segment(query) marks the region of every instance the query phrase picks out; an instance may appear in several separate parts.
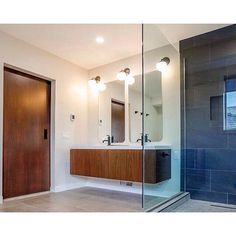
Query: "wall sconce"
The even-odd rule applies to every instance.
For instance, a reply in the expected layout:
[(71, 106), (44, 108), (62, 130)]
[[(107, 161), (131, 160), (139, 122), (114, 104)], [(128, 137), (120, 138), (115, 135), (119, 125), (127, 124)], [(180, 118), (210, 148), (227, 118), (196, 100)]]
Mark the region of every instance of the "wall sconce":
[(89, 80), (88, 83), (89, 87), (94, 90), (97, 91), (104, 91), (106, 89), (106, 85), (101, 81), (101, 77), (100, 76), (96, 76), (96, 77)]
[(167, 57), (165, 57), (161, 59), (161, 61), (156, 64), (156, 69), (161, 72), (162, 72), (166, 71), (167, 67), (170, 62), (170, 59)]
[(135, 81), (134, 77), (130, 74), (130, 69), (128, 68), (126, 68), (117, 73), (117, 79), (122, 81), (126, 81), (129, 85), (132, 85)]

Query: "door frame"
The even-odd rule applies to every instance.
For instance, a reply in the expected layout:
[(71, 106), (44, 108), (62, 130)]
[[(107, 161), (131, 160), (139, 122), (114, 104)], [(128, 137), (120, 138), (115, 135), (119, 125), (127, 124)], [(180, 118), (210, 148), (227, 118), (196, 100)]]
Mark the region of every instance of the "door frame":
[(55, 95), (56, 81), (48, 77), (29, 71), (6, 63), (3, 63), (2, 68), (2, 76), (3, 74), (2, 86), (1, 91), (2, 89), (1, 100), (1, 109), (2, 113), (1, 116), (1, 120), (2, 126), (0, 132), (1, 137), (1, 141), (0, 164), (0, 174), (1, 172), (0, 179), (0, 204), (3, 203), (3, 150), (3, 128), (4, 126), (3, 117), (4, 103), (3, 105), (4, 89), (4, 85), (3, 87), (4, 79), (4, 68), (13, 69), (13, 70), (21, 72), (31, 76), (34, 76), (40, 79), (50, 82), (51, 91), (50, 92), (50, 123), (50, 147), (49, 145), (50, 151), (50, 191), (52, 191), (55, 187)]

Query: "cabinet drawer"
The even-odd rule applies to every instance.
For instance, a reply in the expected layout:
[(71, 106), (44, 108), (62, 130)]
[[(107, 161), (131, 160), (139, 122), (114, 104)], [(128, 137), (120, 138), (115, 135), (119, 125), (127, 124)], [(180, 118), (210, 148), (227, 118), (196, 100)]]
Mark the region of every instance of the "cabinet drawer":
[(108, 151), (109, 155), (109, 178), (113, 179), (124, 180), (128, 181), (141, 182), (142, 178), (142, 154), (141, 150), (110, 150)]
[(79, 150), (71, 150), (70, 165), (70, 173), (73, 175), (91, 176), (95, 177), (108, 178), (108, 167), (107, 154), (107, 150), (94, 150), (83, 149)]
[(167, 180), (171, 178), (171, 151), (170, 149), (162, 150), (155, 150), (151, 149), (149, 150), (145, 150), (144, 165), (145, 166), (144, 171), (144, 182), (146, 183), (150, 183), (154, 184)]
[(106, 150), (100, 149), (72, 149), (70, 152), (70, 173), (73, 175), (78, 175), (96, 177), (112, 179), (129, 181), (136, 182), (142, 182), (142, 150), (126, 150), (110, 149)]

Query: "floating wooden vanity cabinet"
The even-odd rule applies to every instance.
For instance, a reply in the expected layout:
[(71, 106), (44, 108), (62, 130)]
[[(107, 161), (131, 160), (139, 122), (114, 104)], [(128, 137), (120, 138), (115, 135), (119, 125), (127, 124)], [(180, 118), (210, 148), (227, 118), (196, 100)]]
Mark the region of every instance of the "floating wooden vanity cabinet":
[(142, 151), (140, 150), (116, 150), (112, 149), (114, 150), (108, 150), (109, 176), (110, 179), (125, 180), (127, 181), (140, 182), (142, 181)]
[(74, 149), (70, 151), (70, 172), (72, 175), (93, 176), (93, 177), (108, 178), (108, 173), (109, 175), (108, 168), (107, 155), (108, 150), (101, 149), (99, 150), (79, 149)]
[(151, 149), (149, 150), (145, 150), (145, 154), (144, 165), (145, 166), (144, 181), (146, 183), (150, 183), (154, 184), (167, 180), (171, 178), (171, 151), (170, 149), (160, 150), (155, 150)]
[[(70, 173), (73, 175), (77, 175), (94, 177), (112, 179), (128, 181), (135, 182), (142, 182), (142, 150), (128, 149), (72, 149), (70, 152)], [(155, 150), (151, 149), (149, 150), (145, 150), (145, 157), (144, 161), (145, 171), (144, 182), (153, 184), (158, 183), (171, 178), (171, 150)]]
[(72, 149), (70, 152), (70, 173), (73, 175), (78, 175), (96, 177), (121, 180), (136, 182), (142, 182), (142, 150), (135, 150), (113, 149)]

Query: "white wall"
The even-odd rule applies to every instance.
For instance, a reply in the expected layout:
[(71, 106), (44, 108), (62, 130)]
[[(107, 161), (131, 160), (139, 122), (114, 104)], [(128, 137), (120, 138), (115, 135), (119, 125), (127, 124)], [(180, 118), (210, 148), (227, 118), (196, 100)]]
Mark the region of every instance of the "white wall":
[[(53, 171), (52, 188), (56, 191), (87, 185), (108, 188), (118, 189), (126, 191), (141, 192), (140, 184), (136, 184), (134, 188), (120, 186), (118, 181), (109, 181), (71, 176), (69, 172), (69, 151), (71, 147), (75, 147), (81, 144), (98, 144), (98, 96), (87, 90), (87, 79), (99, 74), (105, 82), (114, 80), (118, 71), (128, 66), (134, 75), (141, 75), (141, 55), (131, 57), (92, 70), (88, 72), (81, 68), (46, 52), (12, 37), (0, 32), (0, 101), (1, 99), (0, 107), (1, 111), (0, 118), (0, 141), (2, 144), (2, 128), (3, 118), (2, 114), (3, 106), (3, 65), (6, 63), (43, 76), (50, 78), (55, 81), (55, 131), (54, 158), (52, 159)], [(171, 60), (169, 67), (168, 73), (164, 74), (162, 80), (163, 112), (163, 137), (162, 142), (171, 144), (173, 149), (172, 168), (172, 179), (162, 184), (159, 188), (149, 189), (151, 191), (158, 191), (163, 194), (179, 191), (180, 185), (180, 152), (180, 105), (179, 58), (174, 47), (167, 46), (162, 48), (150, 51), (146, 59), (145, 72), (152, 72), (155, 68), (155, 63), (165, 56), (168, 56)], [(0, 146), (0, 197), (2, 194), (2, 146)], [(70, 121), (70, 113), (76, 114), (76, 120), (73, 122)]]
[[(4, 63), (6, 63), (43, 76), (50, 78), (54, 80), (55, 90), (55, 130), (53, 135), (55, 136), (54, 153), (55, 157), (52, 157), (52, 166), (54, 166), (52, 182), (52, 187), (55, 191), (62, 190), (69, 187), (84, 185), (84, 178), (71, 176), (69, 172), (69, 151), (71, 146), (87, 143), (87, 123), (88, 119), (87, 94), (87, 84), (88, 72), (81, 68), (46, 52), (14, 38), (4, 33), (0, 32), (0, 99), (0, 143), (2, 144), (3, 113), (3, 69)], [(2, 145), (0, 146), (0, 196), (2, 196)], [(70, 114), (72, 113), (76, 115), (76, 120), (73, 122), (70, 121)]]
[[(166, 72), (162, 74), (162, 99), (163, 105), (162, 109), (163, 115), (163, 136), (160, 143), (171, 144), (172, 148), (172, 176), (171, 180), (166, 181), (158, 185), (147, 185), (144, 191), (150, 194), (157, 194), (165, 196), (169, 196), (180, 191), (180, 88), (179, 55), (176, 49), (172, 45), (168, 45), (161, 48), (155, 49), (145, 53), (145, 74), (155, 70), (155, 64), (164, 57), (169, 57), (171, 61)], [(141, 61), (141, 55), (131, 57), (99, 67), (89, 71), (89, 77), (100, 75), (104, 81), (111, 81), (115, 79), (117, 72), (126, 67), (130, 68), (133, 75), (140, 75), (142, 66)], [(89, 127), (89, 133), (95, 136), (98, 129), (96, 122), (98, 118), (98, 112), (94, 110), (90, 109), (89, 112), (90, 123), (92, 128)], [(89, 106), (95, 106), (96, 102), (93, 98), (89, 97)], [(92, 143), (96, 143), (96, 139), (94, 139)]]

